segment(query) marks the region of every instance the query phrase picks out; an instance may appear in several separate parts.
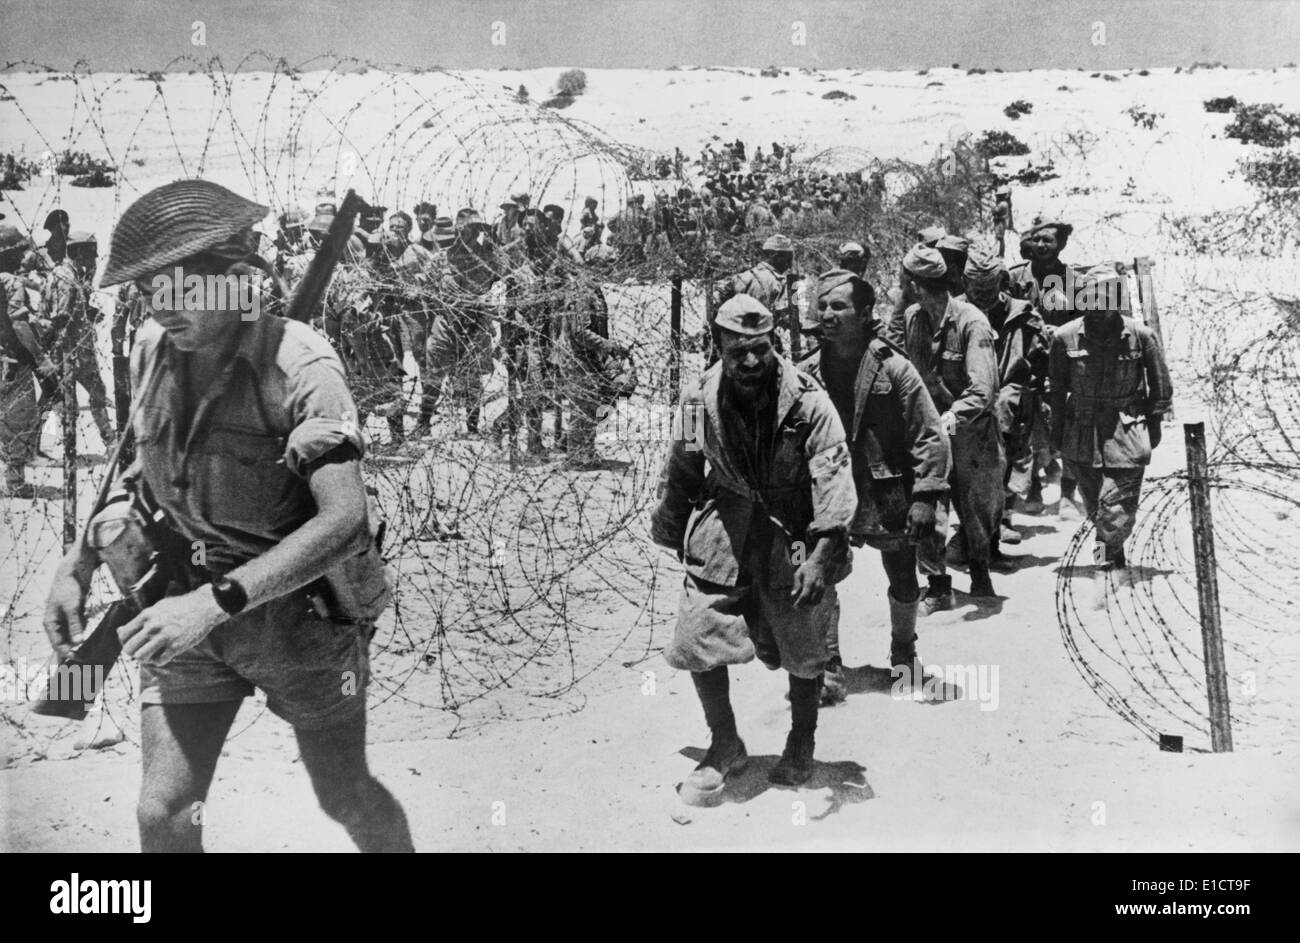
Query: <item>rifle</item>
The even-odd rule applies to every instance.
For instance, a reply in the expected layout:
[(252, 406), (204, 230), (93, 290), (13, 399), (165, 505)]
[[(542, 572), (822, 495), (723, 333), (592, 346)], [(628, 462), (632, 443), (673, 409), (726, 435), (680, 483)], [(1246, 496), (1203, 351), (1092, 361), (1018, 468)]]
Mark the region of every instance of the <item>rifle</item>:
[(310, 262), (305, 273), (292, 298), (285, 313), (287, 319), (308, 323), (312, 314), (320, 307), (327, 289), (334, 269), (341, 258), (351, 236), (355, 220), (359, 213), (370, 207), (349, 188), (328, 231)]
[[(147, 592), (131, 592), (129, 587), (119, 586), (125, 597), (112, 603), (96, 625), (65, 661), (49, 672), (43, 696), (32, 702), (31, 709), (34, 714), (78, 720), (84, 718), (122, 650), (118, 630), (165, 593), (166, 584), (153, 579)], [(335, 267), (347, 245), (355, 217), (367, 204), (349, 190), (332, 225), (296, 290), (286, 312), (286, 317), (304, 322), (322, 301)], [(106, 468), (105, 475), (90, 516), (94, 518), (104, 507), (122, 455), (133, 446), (133, 422), (129, 419), (121, 431), (117, 447)], [(140, 505), (144, 499), (137, 493), (132, 498), (145, 522), (154, 544), (150, 562), (162, 566), (171, 549), (156, 536), (161, 523), (161, 509)], [(77, 666), (93, 680), (86, 690), (78, 690), (79, 698), (70, 697), (68, 689), (80, 686), (55, 683), (68, 675), (68, 666)], [(88, 538), (89, 520), (81, 539)], [(132, 421), (139, 405), (138, 401), (132, 410)]]

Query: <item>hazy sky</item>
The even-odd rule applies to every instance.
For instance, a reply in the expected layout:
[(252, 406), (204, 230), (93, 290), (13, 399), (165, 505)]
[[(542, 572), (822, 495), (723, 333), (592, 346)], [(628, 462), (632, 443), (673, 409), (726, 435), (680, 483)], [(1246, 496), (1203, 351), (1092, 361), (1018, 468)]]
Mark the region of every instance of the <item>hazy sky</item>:
[[(0, 0), (0, 64), (27, 60), (64, 69), (83, 58), (96, 70), (160, 69), (177, 56), (221, 57), (228, 68), (259, 49), (296, 64), (319, 55), (353, 56), (379, 64), (460, 68), (528, 68), (548, 66), (661, 67), (692, 64), (877, 69), (936, 67), (958, 63), (964, 68), (1113, 68), (1188, 65), (1196, 61), (1222, 61), (1233, 67), (1272, 67), (1300, 59), (1300, 4), (1291, 0), (815, 0), (343, 0)], [(206, 46), (192, 45), (194, 21), (205, 25)], [(795, 20), (806, 25), (806, 45), (793, 45)], [(493, 22), (505, 23), (505, 45), (493, 45)], [(1104, 45), (1095, 43), (1097, 22), (1104, 23)]]

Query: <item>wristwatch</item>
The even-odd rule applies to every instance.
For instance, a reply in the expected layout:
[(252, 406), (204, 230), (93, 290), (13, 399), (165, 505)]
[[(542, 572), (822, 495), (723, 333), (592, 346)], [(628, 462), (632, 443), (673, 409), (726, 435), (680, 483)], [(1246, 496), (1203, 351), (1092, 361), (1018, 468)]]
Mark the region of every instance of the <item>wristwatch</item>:
[(240, 613), (247, 607), (248, 599), (245, 589), (236, 581), (225, 576), (218, 576), (211, 584), (214, 598), (222, 610), (232, 616)]

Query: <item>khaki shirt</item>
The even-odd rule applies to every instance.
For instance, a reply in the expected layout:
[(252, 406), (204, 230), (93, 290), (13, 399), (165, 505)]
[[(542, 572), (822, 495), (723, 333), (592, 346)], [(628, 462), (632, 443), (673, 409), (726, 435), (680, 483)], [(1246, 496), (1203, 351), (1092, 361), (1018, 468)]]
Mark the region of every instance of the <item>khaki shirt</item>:
[(1162, 350), (1150, 328), (1129, 318), (1122, 318), (1120, 331), (1099, 338), (1088, 334), (1085, 319), (1081, 317), (1058, 329), (1053, 337), (1049, 363), (1051, 385), (1053, 440), (1066, 460), (1092, 467), (1129, 468), (1148, 465), (1151, 453), (1147, 419), (1168, 413), (1172, 399), (1172, 385)]
[(200, 395), (186, 429), (180, 371), (185, 356), (173, 347), (163, 329), (152, 319), (140, 329), (131, 359), (132, 387), (138, 392), (134, 428), (138, 444), (137, 458), (128, 475), (140, 475), (181, 536), (202, 543), (209, 568), (228, 569), (266, 552), (317, 513), (307, 480), (310, 464), (342, 443), (351, 443), (360, 453), (364, 447), (353, 399), (345, 383), (342, 365), (326, 340), (303, 324), (267, 315), (242, 325), (238, 347), (214, 384)]
[(911, 305), (904, 314), (904, 348), (924, 380), (936, 407), (942, 412), (951, 411), (956, 418), (959, 431), (991, 414), (1000, 385), (995, 347), (995, 334), (985, 315), (970, 303), (949, 297), (944, 314), (936, 325), (920, 304)]

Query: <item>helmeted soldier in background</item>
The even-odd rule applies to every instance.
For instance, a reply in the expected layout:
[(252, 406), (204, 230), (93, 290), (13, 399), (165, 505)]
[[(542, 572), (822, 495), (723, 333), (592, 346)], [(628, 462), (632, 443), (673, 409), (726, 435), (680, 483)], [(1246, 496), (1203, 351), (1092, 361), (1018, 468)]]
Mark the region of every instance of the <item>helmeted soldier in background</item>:
[(1094, 556), (1100, 601), (1104, 600), (1105, 582), (1112, 575), (1128, 580), (1124, 543), (1133, 530), (1146, 465), (1161, 440), (1161, 419), (1171, 409), (1172, 387), (1164, 356), (1151, 328), (1125, 316), (1127, 283), (1111, 266), (1097, 266), (1086, 273), (1075, 297), (1083, 316), (1054, 331), (1050, 352), (1053, 446), (1058, 448), (1084, 499), (1086, 510), (1096, 529)]
[(65, 352), (63, 369), (72, 371), (73, 377), (87, 392), (91, 413), (106, 450), (112, 450), (115, 434), (107, 409), (107, 395), (96, 352), (95, 326), (102, 318), (102, 313), (91, 298), (92, 282), (97, 264), (97, 241), (92, 233), (73, 230), (66, 238), (66, 254), (51, 273), (44, 293), (42, 343), (45, 350)]
[(770, 668), (789, 672), (792, 728), (780, 761), (768, 778), (781, 785), (800, 785), (812, 775), (820, 681), (828, 660), (827, 638), (840, 613), (834, 585), (850, 568), (845, 535), (855, 511), (856, 497), (842, 426), (832, 403), (816, 382), (774, 351), (772, 315), (757, 299), (741, 293), (721, 305), (716, 322), (722, 337), (722, 359), (683, 391), (680, 416), (661, 479), (659, 503), (650, 520), (653, 542), (676, 553), (687, 568), (675, 633), (664, 655), (670, 667), (691, 671), (713, 739), (707, 754), (678, 791), (688, 804), (704, 805), (719, 802), (728, 776), (743, 769), (748, 759), (730, 704), (728, 666), (759, 658)]
[[(916, 624), (920, 590), (917, 578), (916, 542), (933, 538), (937, 503), (948, 495), (949, 443), (940, 426), (939, 415), (919, 373), (902, 350), (877, 335), (881, 323), (872, 316), (876, 296), (871, 285), (854, 272), (836, 268), (817, 277), (817, 312), (823, 323), (823, 341), (819, 350), (798, 364), (825, 387), (847, 433), (857, 497), (857, 510), (848, 532), (853, 546), (867, 545), (879, 550), (887, 578), (891, 630), (890, 667), (909, 671), (909, 681), (921, 681), (916, 648)], [(837, 628), (828, 641), (830, 659), (826, 670), (823, 703), (841, 700), (846, 694)]]
[[(961, 538), (971, 577), (971, 596), (994, 596), (989, 570), (993, 541), (1000, 525), (1003, 502), (1004, 450), (994, 408), (999, 387), (994, 334), (985, 316), (975, 306), (952, 297), (944, 259), (937, 250), (918, 244), (906, 254), (902, 266), (912, 283), (918, 301), (904, 313), (905, 350), (923, 378), (941, 416), (942, 427), (951, 440), (952, 462), (950, 481), (953, 503), (962, 522)], [(954, 600), (940, 541), (926, 541), (918, 548), (918, 563), (930, 582), (922, 605), (927, 613), (952, 607)]]
[(58, 396), (58, 368), (43, 347), (31, 322), (27, 283), (17, 272), (31, 243), (15, 226), (0, 224), (0, 460), (4, 465), (6, 497), (30, 500), (36, 496), (36, 488), (25, 480), (25, 469), (36, 453), (40, 430), (41, 409), (37, 396), (37, 383), (39, 379), (43, 396)]

